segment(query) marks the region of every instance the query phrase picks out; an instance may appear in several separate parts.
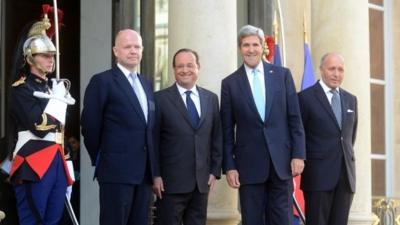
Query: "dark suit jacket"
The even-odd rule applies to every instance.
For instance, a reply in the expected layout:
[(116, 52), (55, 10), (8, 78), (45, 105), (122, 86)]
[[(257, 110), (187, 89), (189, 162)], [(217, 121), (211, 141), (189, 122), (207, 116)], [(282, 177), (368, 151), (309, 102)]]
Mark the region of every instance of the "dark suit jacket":
[(332, 191), (338, 182), (343, 159), (344, 157), (347, 175), (351, 190), (355, 191), (355, 162), (353, 147), (356, 138), (357, 120), (357, 100), (355, 96), (340, 88), (340, 95), (342, 110), (342, 129), (340, 129), (332, 109), (321, 85), (317, 82), (315, 85), (299, 93), (299, 100), (306, 137), (306, 143), (307, 159), (304, 171), (302, 177), (301, 188), (305, 191)]
[(189, 116), (184, 102), (175, 84), (170, 87), (155, 93), (155, 98), (157, 113), (156, 119), (155, 136), (158, 155), (159, 166), (158, 171), (163, 180), (166, 193), (187, 193), (193, 191), (196, 185), (201, 193), (206, 193), (209, 189), (208, 184), (209, 175), (212, 174), (218, 179), (221, 173), (222, 151), (222, 136), (221, 123), (219, 114), (218, 97), (213, 93), (203, 88), (197, 87), (199, 93), (201, 109), (201, 115), (198, 127), (194, 128), (191, 124)]
[(153, 168), (154, 164), (154, 151), (152, 131), (154, 126), (155, 114), (155, 107), (150, 83), (139, 74), (139, 78), (146, 94), (148, 102), (148, 120), (146, 124), (145, 118), (138, 99), (135, 94), (128, 80), (119, 68), (116, 66), (110, 70), (94, 75), (91, 79), (85, 92), (84, 103), (81, 120), (82, 134), (84, 138), (84, 142), (90, 156), (93, 165), (97, 165), (95, 174), (99, 182), (105, 182), (135, 184), (139, 184), (143, 181), (145, 174), (151, 175), (149, 168)]
[[(287, 179), (291, 178), (290, 160), (294, 158), (305, 159), (305, 144), (303, 127), (300, 114), (297, 95), (292, 77), (290, 72), (287, 68), (280, 67), (264, 62), (264, 70), (266, 97), (265, 121), (264, 123), (258, 113), (252, 94), (250, 85), (243, 65), (236, 71), (222, 81), (221, 98), (221, 112), (224, 140), (224, 150), (223, 165), (224, 171), (235, 169), (239, 171), (239, 177), (241, 184), (253, 184), (265, 182), (268, 178), (271, 160), (276, 172), (280, 179)], [(271, 159), (269, 161), (268, 153)]]

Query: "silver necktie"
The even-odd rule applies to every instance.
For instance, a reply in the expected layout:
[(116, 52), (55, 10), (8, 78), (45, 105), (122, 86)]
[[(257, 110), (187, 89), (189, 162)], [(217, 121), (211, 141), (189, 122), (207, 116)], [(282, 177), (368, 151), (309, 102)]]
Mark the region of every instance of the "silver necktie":
[(331, 101), (331, 106), (335, 116), (340, 128), (341, 128), (342, 124), (342, 118), (340, 98), (338, 91), (334, 89), (330, 90), (330, 91), (332, 94), (333, 95)]

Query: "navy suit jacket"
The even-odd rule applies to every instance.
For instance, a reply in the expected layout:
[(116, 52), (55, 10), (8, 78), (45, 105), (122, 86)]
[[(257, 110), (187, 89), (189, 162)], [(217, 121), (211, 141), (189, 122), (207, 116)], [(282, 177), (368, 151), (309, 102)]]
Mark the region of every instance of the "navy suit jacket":
[(307, 159), (302, 177), (301, 188), (305, 191), (330, 191), (334, 189), (339, 180), (343, 159), (346, 167), (347, 176), (351, 190), (355, 192), (355, 160), (353, 146), (356, 138), (357, 122), (357, 100), (355, 96), (340, 88), (340, 97), (342, 109), (342, 129), (340, 129), (327, 97), (318, 81), (316, 84), (306, 89), (299, 93), (299, 100), (306, 137), (306, 145)]
[(288, 69), (263, 62), (265, 83), (266, 99), (265, 122), (263, 122), (257, 110), (252, 94), (250, 85), (243, 65), (236, 71), (222, 81), (221, 96), (221, 115), (223, 128), (224, 146), (223, 168), (225, 172), (234, 169), (238, 170), (241, 184), (253, 184), (265, 182), (268, 178), (270, 170), (272, 166), (281, 180), (292, 178), (290, 163), (293, 158), (305, 159), (305, 141), (297, 95), (291, 74)]
[(138, 184), (142, 183), (146, 174), (150, 182), (153, 174), (154, 166), (154, 151), (152, 130), (154, 126), (155, 114), (155, 108), (151, 84), (140, 75), (138, 76), (146, 94), (148, 103), (148, 120), (146, 124), (145, 118), (138, 99), (135, 94), (127, 78), (117, 66), (111, 69), (95, 75), (92, 77), (87, 87), (84, 98), (84, 103), (81, 120), (82, 132), (86, 148), (90, 156), (92, 164), (96, 166), (96, 170), (95, 175), (99, 182)]
[(193, 127), (184, 102), (175, 84), (170, 87), (155, 93), (156, 111), (156, 118), (155, 134), (158, 164), (159, 166), (159, 175), (163, 178), (165, 193), (188, 193), (194, 191), (196, 186), (201, 193), (207, 193), (209, 189), (208, 183), (209, 175), (212, 174), (218, 179), (221, 173), (222, 151), (222, 132), (219, 112), (218, 97), (213, 93), (197, 86), (200, 100), (201, 115), (199, 123), (197, 127)]

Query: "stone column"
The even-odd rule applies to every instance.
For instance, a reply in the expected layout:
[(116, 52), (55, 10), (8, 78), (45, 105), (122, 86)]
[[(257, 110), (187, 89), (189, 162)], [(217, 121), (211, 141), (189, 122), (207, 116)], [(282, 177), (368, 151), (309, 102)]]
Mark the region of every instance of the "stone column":
[[(174, 79), (172, 71), (172, 58), (175, 52), (181, 48), (190, 48), (198, 52), (200, 59), (200, 72), (198, 84), (203, 87), (212, 91), (219, 95), (220, 91), (221, 80), (237, 68), (237, 51), (236, 38), (237, 32), (236, 23), (236, 2), (228, 0), (206, 0), (198, 1), (176, 0), (170, 0), (169, 3), (169, 67), (171, 84)], [(225, 176), (217, 183), (216, 188), (210, 193), (208, 211), (208, 225), (234, 225), (238, 224), (240, 217), (238, 210), (238, 196), (237, 192), (227, 186)]]
[[(392, 74), (393, 80), (392, 84), (393, 90), (393, 124), (399, 124), (400, 124), (400, 76), (397, 75), (400, 74), (400, 66), (398, 63), (400, 59), (400, 9), (400, 1), (398, 0), (394, 0), (392, 3), (392, 7), (388, 9), (392, 10), (392, 17), (388, 18), (393, 22), (391, 28), (393, 33), (391, 39), (393, 44), (392, 53)], [(400, 177), (398, 176), (400, 169), (400, 163), (394, 163), (393, 174), (393, 197), (400, 199)], [(393, 142), (394, 152), (394, 162), (400, 161), (400, 151), (397, 150), (400, 148), (400, 126), (394, 125), (394, 132), (393, 136), (394, 138)]]
[[(318, 67), (320, 57), (327, 52), (339, 52), (345, 57), (345, 75), (343, 87), (358, 97), (358, 128), (357, 139), (355, 147), (356, 169), (357, 184), (356, 188), (356, 192), (350, 214), (350, 219), (349, 224), (360, 224), (364, 225), (371, 224), (373, 220), (373, 216), (371, 208), (371, 167), (370, 150), (371, 152), (370, 139), (371, 134), (370, 125), (370, 85), (369, 81), (370, 77), (369, 36), (368, 1), (356, 1), (339, 0), (335, 1), (312, 1), (311, 6), (311, 12), (312, 26), (311, 30), (312, 50), (314, 62), (318, 62), (317, 67)], [(318, 70), (315, 71), (319, 74)]]
[[(82, 110), (84, 92), (89, 81), (92, 75), (110, 68), (112, 60), (111, 58), (112, 28), (112, 16), (111, 12), (112, 6), (110, 0), (89, 0), (85, 1), (81, 1), (81, 30), (80, 34), (81, 43), (80, 56), (81, 54), (80, 70), (81, 100), (80, 105)], [(80, 202), (80, 224), (99, 224), (99, 200), (98, 185), (96, 181), (93, 181), (94, 169), (91, 165), (89, 156), (83, 142), (83, 137), (81, 137), (81, 175), (80, 179), (81, 185)]]

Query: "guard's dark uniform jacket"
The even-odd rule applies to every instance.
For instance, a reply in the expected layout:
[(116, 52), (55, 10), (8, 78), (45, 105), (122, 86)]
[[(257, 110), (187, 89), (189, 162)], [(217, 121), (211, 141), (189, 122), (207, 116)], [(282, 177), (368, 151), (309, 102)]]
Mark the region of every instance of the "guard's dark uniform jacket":
[[(18, 134), (18, 140), (14, 152), (14, 158), (10, 174), (11, 180), (15, 185), (27, 181), (39, 181), (43, 177), (57, 153), (60, 152), (62, 156), (65, 155), (64, 150), (62, 146), (63, 136), (61, 132), (62, 128), (60, 123), (50, 115), (43, 112), (49, 100), (48, 99), (36, 97), (32, 94), (36, 91), (48, 93), (50, 89), (46, 80), (40, 78), (32, 74), (22, 77), (12, 85), (11, 97), (12, 101), (11, 108), (12, 115)], [(64, 157), (61, 156), (63, 163), (68, 185), (71, 185), (73, 182), (69, 174)]]

